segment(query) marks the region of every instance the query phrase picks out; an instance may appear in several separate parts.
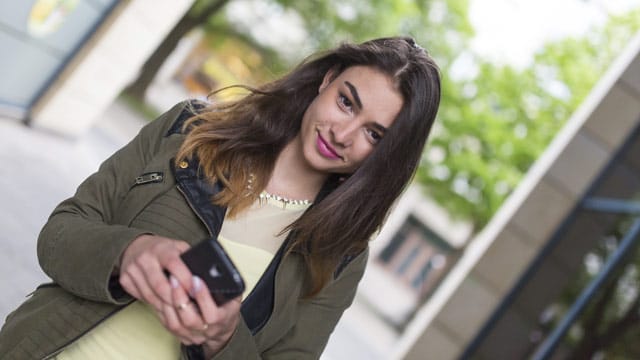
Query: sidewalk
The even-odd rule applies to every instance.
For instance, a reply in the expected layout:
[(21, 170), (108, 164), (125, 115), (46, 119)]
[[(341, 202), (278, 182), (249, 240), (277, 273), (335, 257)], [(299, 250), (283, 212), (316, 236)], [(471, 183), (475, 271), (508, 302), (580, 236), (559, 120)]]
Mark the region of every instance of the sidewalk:
[(0, 159), (4, 165), (0, 169), (0, 287), (2, 291), (0, 298), (0, 324), (4, 323), (4, 319), (9, 312), (21, 303), (30, 292), (40, 283), (47, 280), (46, 275), (41, 271), (37, 262), (36, 247), (37, 235), (54, 207), (61, 201), (72, 195), (81, 181), (96, 170), (101, 162), (117, 149), (128, 142), (145, 122), (127, 109), (125, 105), (115, 102), (104, 114), (87, 134), (76, 140), (67, 139), (40, 131), (35, 131), (14, 120), (0, 118)]

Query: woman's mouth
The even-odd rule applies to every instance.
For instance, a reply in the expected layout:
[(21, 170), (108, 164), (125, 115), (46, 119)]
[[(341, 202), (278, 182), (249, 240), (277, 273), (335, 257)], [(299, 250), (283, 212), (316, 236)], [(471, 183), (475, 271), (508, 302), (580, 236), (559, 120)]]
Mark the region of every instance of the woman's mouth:
[(329, 143), (321, 136), (319, 132), (317, 134), (317, 140), (316, 142), (317, 148), (320, 154), (326, 158), (334, 160), (337, 159), (341, 159), (341, 157)]

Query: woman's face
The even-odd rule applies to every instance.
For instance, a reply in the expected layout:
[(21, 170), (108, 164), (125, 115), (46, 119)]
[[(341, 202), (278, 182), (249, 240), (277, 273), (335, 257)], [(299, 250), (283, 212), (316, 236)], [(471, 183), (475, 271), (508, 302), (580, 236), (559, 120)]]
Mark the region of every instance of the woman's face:
[(400, 111), (403, 104), (402, 96), (395, 87), (391, 78), (373, 67), (363, 66), (352, 66), (337, 75), (330, 70), (325, 76), (318, 95), (308, 107), (303, 117), (299, 138), (304, 160), (312, 170), (324, 173), (353, 173), (373, 151)]

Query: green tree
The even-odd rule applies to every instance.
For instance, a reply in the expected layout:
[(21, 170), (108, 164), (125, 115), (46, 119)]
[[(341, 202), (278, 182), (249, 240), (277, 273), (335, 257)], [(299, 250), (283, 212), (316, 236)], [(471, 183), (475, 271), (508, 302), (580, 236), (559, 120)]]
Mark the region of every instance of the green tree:
[(476, 76), (459, 79), (445, 78), (442, 104), (438, 119), (439, 123), (430, 142), (417, 178), (425, 186), (426, 192), (453, 215), (471, 222), (476, 230), (484, 226), (582, 101), (616, 56), (640, 27), (640, 13), (636, 11), (613, 17), (605, 28), (594, 28), (582, 37), (565, 39), (547, 44), (535, 57), (533, 65), (522, 70), (508, 65), (496, 65), (470, 53), (466, 53), (467, 61), (475, 64)]
[(181, 39), (193, 29), (205, 23), (229, 2), (229, 0), (197, 0), (187, 13), (182, 17), (145, 62), (141, 68), (136, 78), (124, 89), (124, 93), (137, 100), (144, 102), (144, 96), (147, 89), (155, 77), (161, 67), (170, 54), (174, 51)]
[[(416, 0), (396, 0), (392, 1), (376, 0), (368, 2), (349, 0), (338, 2), (329, 0), (315, 1), (265, 0), (261, 2), (274, 12), (293, 11), (298, 15), (307, 34), (307, 45), (305, 50), (331, 47), (344, 40), (361, 41), (375, 37), (399, 34), (412, 34), (421, 42), (427, 43), (434, 54), (440, 54), (440, 60), (445, 61), (458, 51), (471, 34), (471, 27), (467, 20), (467, 0), (436, 0), (427, 2)], [(197, 27), (201, 27), (212, 37), (233, 37), (256, 48), (265, 55), (266, 62), (278, 72), (292, 65), (307, 54), (300, 53), (295, 59), (287, 61), (281, 55), (282, 49), (271, 49), (250, 36), (255, 18), (245, 23), (229, 21), (221, 10), (226, 6), (229, 0), (196, 0), (191, 8), (179, 21), (142, 67), (137, 77), (124, 91), (128, 95), (142, 101), (148, 87), (164, 62), (184, 36)], [(440, 38), (448, 38), (449, 43), (441, 42)], [(448, 25), (453, 27), (455, 31), (448, 30)], [(248, 0), (234, 0), (239, 2)]]

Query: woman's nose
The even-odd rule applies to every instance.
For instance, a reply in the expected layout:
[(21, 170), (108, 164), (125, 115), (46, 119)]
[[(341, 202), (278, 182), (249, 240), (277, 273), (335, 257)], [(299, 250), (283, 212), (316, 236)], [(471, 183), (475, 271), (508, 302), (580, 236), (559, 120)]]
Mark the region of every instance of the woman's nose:
[(354, 120), (353, 122), (334, 123), (331, 127), (331, 132), (333, 136), (333, 140), (339, 145), (346, 147), (352, 144), (353, 140), (353, 137), (357, 127)]

